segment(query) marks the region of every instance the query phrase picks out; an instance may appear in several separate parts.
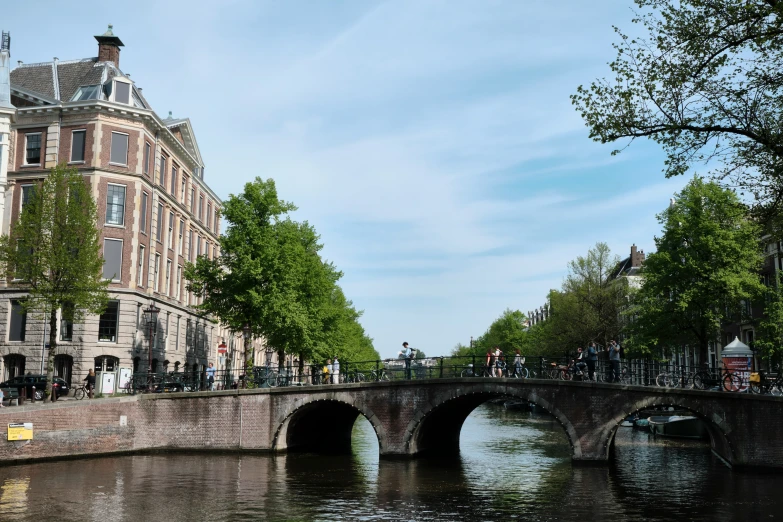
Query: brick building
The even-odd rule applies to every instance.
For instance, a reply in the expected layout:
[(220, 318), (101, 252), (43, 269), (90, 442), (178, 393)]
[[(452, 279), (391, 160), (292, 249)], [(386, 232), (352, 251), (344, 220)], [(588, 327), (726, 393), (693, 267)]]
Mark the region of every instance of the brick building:
[[(0, 55), (0, 207), (0, 228), (6, 234), (34, 188), (56, 164), (65, 163), (76, 168), (90, 181), (97, 203), (105, 262), (104, 277), (111, 279), (109, 308), (100, 316), (87, 316), (81, 325), (59, 320), (55, 372), (68, 380), (82, 378), (90, 368), (112, 370), (123, 367), (146, 371), (150, 343), (142, 311), (152, 302), (161, 309), (152, 353), (154, 370), (200, 372), (210, 360), (220, 367), (242, 365), (242, 338), (192, 310), (198, 298), (186, 291), (182, 267), (199, 256), (217, 257), (221, 201), (205, 182), (205, 167), (189, 118), (159, 117), (134, 81), (119, 68), (122, 42), (110, 29), (98, 37), (98, 57), (17, 65), (9, 74), (10, 41)], [(40, 372), (48, 334), (43, 319), (23, 314), (20, 304), (25, 295), (9, 283), (0, 288), (0, 377), (4, 380), (24, 372)], [(223, 340), (228, 346), (227, 358), (219, 359), (216, 346)]]

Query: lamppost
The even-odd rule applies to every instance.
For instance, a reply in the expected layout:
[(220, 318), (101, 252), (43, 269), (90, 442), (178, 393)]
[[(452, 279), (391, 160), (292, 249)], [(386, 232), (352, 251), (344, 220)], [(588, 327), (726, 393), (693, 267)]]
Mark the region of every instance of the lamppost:
[(148, 366), (148, 381), (150, 385), (152, 382), (152, 363), (153, 343), (154, 339), (153, 335), (153, 331), (156, 327), (157, 323), (157, 319), (160, 309), (151, 301), (149, 307), (143, 310), (144, 320), (149, 329), (149, 341)]
[[(245, 366), (247, 366), (247, 362), (248, 360), (247, 356), (252, 332), (250, 326), (246, 323), (243, 328), (244, 348), (244, 354)], [(251, 362), (252, 360), (251, 366), (254, 365), (254, 353), (251, 353)]]

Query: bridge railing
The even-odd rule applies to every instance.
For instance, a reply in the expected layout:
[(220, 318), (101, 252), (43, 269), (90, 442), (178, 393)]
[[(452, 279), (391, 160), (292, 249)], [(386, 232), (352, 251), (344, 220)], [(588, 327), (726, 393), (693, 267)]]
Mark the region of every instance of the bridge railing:
[[(341, 361), (339, 370), (322, 365), (286, 366), (261, 366), (250, 368), (230, 368), (211, 371), (135, 373), (122, 391), (131, 392), (206, 391), (363, 382), (379, 382), (397, 380), (423, 380), (449, 378), (500, 378), (576, 380), (588, 380), (587, 364), (570, 357), (549, 358), (520, 356), (518, 362), (513, 355), (499, 360), (482, 356), (455, 356), (414, 359), (404, 358), (366, 361)], [(620, 382), (624, 384), (707, 389), (720, 389), (726, 371), (718, 368), (698, 369), (674, 364), (668, 361), (634, 359), (621, 361)], [(594, 381), (609, 382), (611, 376), (609, 362), (601, 357), (596, 363)]]

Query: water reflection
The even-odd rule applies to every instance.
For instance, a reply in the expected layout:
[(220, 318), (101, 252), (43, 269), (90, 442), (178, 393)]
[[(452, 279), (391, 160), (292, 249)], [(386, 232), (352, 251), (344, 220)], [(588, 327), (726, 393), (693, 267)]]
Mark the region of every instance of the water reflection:
[(284, 455), (158, 455), (84, 460), (0, 468), (0, 520), (129, 520), (369, 520), (565, 520), (584, 519), (668, 521), (676, 517), (682, 520), (769, 520), (783, 509), (781, 475), (734, 474), (710, 454), (709, 445), (651, 438), (646, 434), (622, 428), (615, 440), (616, 463), (608, 467), (572, 467), (568, 443), (560, 425), (549, 416), (511, 411), (489, 405), (477, 409), (464, 423), (460, 454), (452, 459), (379, 460), (377, 440), (369, 424), (361, 418), (354, 428), (352, 454), (327, 456), (299, 453)]

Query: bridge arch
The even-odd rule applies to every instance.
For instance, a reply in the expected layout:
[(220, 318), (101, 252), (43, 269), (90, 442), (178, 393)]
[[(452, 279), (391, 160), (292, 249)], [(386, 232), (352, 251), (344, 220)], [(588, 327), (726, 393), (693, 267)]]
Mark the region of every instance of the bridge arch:
[(582, 460), (582, 450), (578, 433), (571, 421), (562, 411), (545, 398), (537, 394), (534, 389), (524, 387), (486, 384), (480, 391), (470, 391), (460, 388), (453, 393), (419, 408), (416, 414), (406, 428), (404, 436), (404, 443), (408, 456), (426, 452), (441, 453), (458, 453), (460, 433), (465, 420), (477, 407), (494, 398), (504, 397), (521, 399), (537, 405), (553, 416), (564, 430), (572, 452), (572, 459)]
[(735, 459), (735, 451), (730, 437), (731, 427), (725, 417), (709, 411), (707, 405), (690, 397), (667, 395), (660, 397), (645, 397), (623, 407), (614, 418), (610, 421), (604, 445), (608, 451), (611, 447), (621, 422), (630, 415), (634, 415), (640, 411), (652, 409), (656, 407), (672, 407), (682, 410), (688, 411), (703, 422), (709, 437), (712, 451), (730, 465)]
[(376, 415), (365, 406), (356, 402), (350, 394), (340, 394), (336, 397), (313, 397), (300, 401), (285, 414), (283, 420), (279, 422), (273, 438), (272, 449), (276, 451), (297, 450), (309, 450), (324, 453), (341, 453), (350, 451), (352, 430), (356, 420), (361, 414), (369, 421), (377, 437), (380, 453), (383, 454), (386, 446), (386, 431)]

